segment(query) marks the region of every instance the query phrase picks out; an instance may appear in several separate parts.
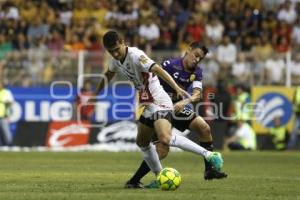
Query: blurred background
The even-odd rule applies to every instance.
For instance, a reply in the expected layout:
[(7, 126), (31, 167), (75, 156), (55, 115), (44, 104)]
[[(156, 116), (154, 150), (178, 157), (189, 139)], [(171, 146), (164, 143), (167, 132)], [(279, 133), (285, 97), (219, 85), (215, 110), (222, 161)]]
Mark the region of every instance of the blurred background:
[[(209, 53), (201, 63), (203, 70), (203, 99), (197, 112), (209, 122), (213, 131), (216, 149), (235, 149), (231, 144), (237, 142), (249, 150), (262, 150), (269, 149), (284, 150), (288, 149), (292, 150), (299, 149), (300, 101), (300, 0), (131, 0), (0, 0), (0, 79), (6, 89), (11, 91), (13, 98), (0, 97), (0, 103), (7, 101), (2, 115), (0, 115), (2, 129), (1, 140), (2, 149), (21, 148), (65, 148), (109, 150), (113, 151), (137, 149), (134, 142), (136, 133), (135, 108), (129, 105), (136, 102), (133, 88), (126, 83), (122, 77), (117, 77), (106, 91), (102, 93), (97, 105), (85, 105), (107, 65), (109, 58), (102, 45), (102, 36), (107, 30), (114, 29), (122, 33), (128, 46), (135, 46), (143, 50), (158, 63), (162, 63), (165, 59), (182, 56), (192, 41), (200, 41), (209, 48)], [(194, 138), (193, 133), (187, 133), (189, 137)]]

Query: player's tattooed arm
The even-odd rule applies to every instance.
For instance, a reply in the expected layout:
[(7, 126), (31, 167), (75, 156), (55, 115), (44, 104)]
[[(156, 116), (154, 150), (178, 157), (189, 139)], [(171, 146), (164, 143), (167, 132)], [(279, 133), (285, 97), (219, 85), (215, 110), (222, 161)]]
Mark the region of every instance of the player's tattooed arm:
[(186, 97), (190, 98), (190, 96), (186, 91), (179, 87), (170, 75), (161, 67), (157, 64), (155, 64), (151, 67), (150, 71), (154, 73), (160, 77), (162, 79), (175, 90), (177, 94), (183, 98)]

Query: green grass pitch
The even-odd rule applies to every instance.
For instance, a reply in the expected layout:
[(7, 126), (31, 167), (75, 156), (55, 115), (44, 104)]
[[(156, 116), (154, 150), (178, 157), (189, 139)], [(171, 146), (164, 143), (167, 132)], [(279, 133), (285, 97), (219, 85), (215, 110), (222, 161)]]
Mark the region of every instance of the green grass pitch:
[[(230, 176), (226, 179), (222, 180), (204, 181), (203, 176), (203, 160), (190, 153), (173, 152), (163, 161), (163, 165), (176, 168), (182, 175), (182, 184), (178, 190), (173, 191), (123, 189), (125, 182), (135, 170), (141, 162), (141, 153), (137, 152), (132, 153), (84, 152), (0, 152), (0, 200), (36, 200), (50, 199), (56, 200), (61, 199), (80, 200), (84, 199), (91, 200), (145, 200), (150, 199), (177, 200), (194, 200), (198, 199), (209, 200), (219, 199), (224, 200), (248, 200), (283, 199), (300, 200), (300, 152), (229, 152), (223, 153), (224, 161), (224, 169)], [(147, 183), (155, 177), (151, 173), (142, 182)]]

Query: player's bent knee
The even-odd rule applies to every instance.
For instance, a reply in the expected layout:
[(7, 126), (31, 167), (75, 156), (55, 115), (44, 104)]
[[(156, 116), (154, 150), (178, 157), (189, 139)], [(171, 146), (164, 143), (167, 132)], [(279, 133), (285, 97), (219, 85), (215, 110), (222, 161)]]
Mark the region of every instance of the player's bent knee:
[(165, 135), (160, 136), (159, 141), (161, 144), (168, 147), (170, 143), (171, 137), (171, 136), (167, 134), (163, 134)]
[(207, 124), (206, 123), (202, 131), (203, 133), (203, 135), (211, 135), (211, 129), (209, 125)]
[(157, 143), (156, 145), (156, 149), (160, 159), (162, 160), (163, 159), (168, 155), (169, 150), (169, 146), (164, 145), (160, 143)]

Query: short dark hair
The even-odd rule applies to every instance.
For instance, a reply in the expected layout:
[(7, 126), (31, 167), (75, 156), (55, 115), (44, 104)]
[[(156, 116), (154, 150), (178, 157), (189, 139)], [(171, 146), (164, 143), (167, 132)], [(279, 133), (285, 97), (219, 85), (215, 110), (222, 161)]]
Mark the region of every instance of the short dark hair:
[(201, 42), (195, 41), (191, 43), (190, 43), (189, 47), (192, 49), (200, 48), (206, 56), (207, 52), (208, 54), (208, 48), (200, 43)]
[(121, 38), (119, 34), (115, 31), (113, 30), (109, 30), (111, 31), (106, 32), (103, 37), (103, 44), (105, 47), (106, 48), (110, 48), (114, 47), (117, 43), (117, 42), (121, 40)]

